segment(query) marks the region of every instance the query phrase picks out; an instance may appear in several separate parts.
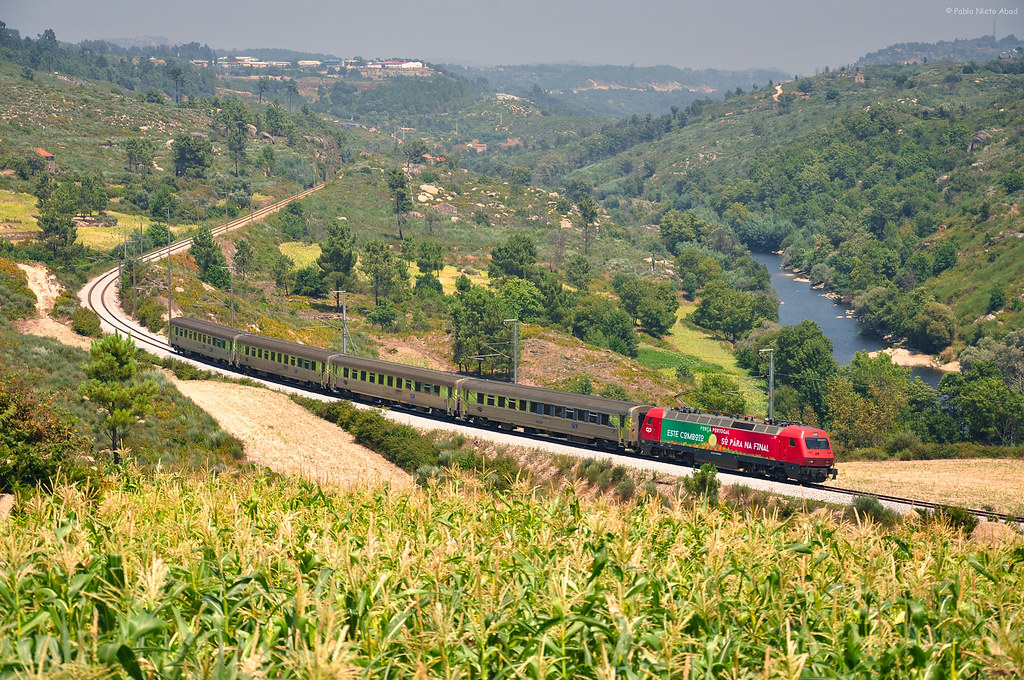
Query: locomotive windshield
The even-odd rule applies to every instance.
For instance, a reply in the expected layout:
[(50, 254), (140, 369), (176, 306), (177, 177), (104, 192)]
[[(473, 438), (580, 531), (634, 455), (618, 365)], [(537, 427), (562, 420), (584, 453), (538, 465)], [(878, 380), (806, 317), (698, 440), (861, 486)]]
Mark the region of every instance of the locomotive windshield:
[(810, 450), (830, 449), (829, 441), (824, 438), (813, 438), (809, 437), (805, 438), (806, 446)]

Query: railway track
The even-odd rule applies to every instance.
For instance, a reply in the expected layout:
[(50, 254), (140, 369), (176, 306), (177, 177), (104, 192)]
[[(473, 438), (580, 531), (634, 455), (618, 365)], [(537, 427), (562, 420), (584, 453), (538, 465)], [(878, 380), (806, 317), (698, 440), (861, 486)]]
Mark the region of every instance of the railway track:
[[(128, 318), (120, 309), (117, 290), (120, 267), (115, 267), (90, 280), (79, 293), (79, 302), (99, 315), (104, 331), (130, 334), (137, 344), (148, 351), (154, 351), (159, 354), (173, 352), (171, 346), (164, 340)], [(260, 208), (245, 216), (211, 229), (214, 236), (219, 236), (262, 219), (278, 211), (289, 203), (306, 197), (325, 186), (320, 184), (271, 205)], [(142, 257), (143, 262), (156, 262), (171, 255), (187, 251), (192, 246), (192, 239), (188, 238), (149, 252)]]
[[(159, 355), (174, 354), (173, 349), (167, 341), (127, 317), (120, 308), (117, 292), (119, 268), (113, 268), (89, 281), (79, 294), (81, 303), (98, 314), (105, 329), (131, 335), (136, 344)], [(935, 510), (944, 506), (937, 503), (818, 484), (802, 484), (798, 482), (776, 482), (784, 485), (853, 497), (860, 496), (870, 496), (882, 501), (909, 507)], [(243, 217), (212, 229), (214, 235), (219, 236), (262, 219), (278, 211), (289, 203), (307, 197), (325, 185), (321, 184), (266, 207), (261, 208)], [(187, 251), (192, 245), (192, 239), (185, 239), (146, 253), (142, 259), (146, 262), (158, 261), (170, 255)], [(1012, 516), (982, 509), (967, 509), (972, 515), (989, 520), (1007, 521)], [(579, 446), (581, 450), (593, 453), (608, 453), (591, 447)], [(638, 459), (656, 461), (639, 455)], [(572, 445), (559, 439), (559, 444)], [(728, 474), (738, 474), (730, 470)]]
[[(915, 508), (931, 510), (937, 510), (948, 507), (947, 505), (914, 499), (849, 489), (818, 484), (804, 484), (805, 487), (823, 491), (851, 496), (867, 496), (875, 498), (880, 501), (909, 506)], [(1016, 516), (980, 509), (965, 508), (966, 511), (978, 517), (988, 520), (996, 520), (1005, 522), (1009, 520), (1020, 521)]]

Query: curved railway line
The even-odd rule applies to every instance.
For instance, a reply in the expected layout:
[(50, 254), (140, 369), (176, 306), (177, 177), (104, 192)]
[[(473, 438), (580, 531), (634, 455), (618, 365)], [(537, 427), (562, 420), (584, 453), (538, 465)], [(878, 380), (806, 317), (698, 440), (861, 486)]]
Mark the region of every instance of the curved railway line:
[[(90, 280), (79, 293), (81, 303), (99, 315), (105, 330), (130, 334), (138, 345), (149, 351), (154, 351), (158, 354), (176, 354), (169, 342), (125, 316), (120, 308), (116, 288), (120, 269), (116, 267)], [(812, 483), (795, 482), (774, 482), (772, 483), (851, 497), (870, 496), (884, 503), (912, 508), (935, 510), (946, 507), (939, 503)], [(278, 211), (290, 202), (307, 197), (325, 185), (321, 184), (270, 205), (260, 208), (247, 215), (212, 229), (213, 236), (219, 236), (262, 219)], [(170, 255), (185, 252), (191, 247), (192, 241), (191, 237), (149, 252), (142, 257), (144, 263), (158, 261)], [(981, 509), (967, 509), (971, 514), (987, 520), (1006, 521), (1017, 518), (1010, 515)], [(555, 443), (594, 453), (603, 453), (589, 446), (559, 440)], [(734, 471), (727, 473), (740, 478), (761, 479)], [(535, 442), (537, 438), (523, 434), (522, 439)], [(644, 456), (633, 456), (638, 459), (664, 462)]]

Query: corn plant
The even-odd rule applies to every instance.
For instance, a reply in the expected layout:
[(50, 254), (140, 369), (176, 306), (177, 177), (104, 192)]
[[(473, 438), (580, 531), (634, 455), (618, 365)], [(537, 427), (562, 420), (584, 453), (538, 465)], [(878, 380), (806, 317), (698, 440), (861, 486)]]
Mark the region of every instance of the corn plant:
[(238, 677), (649, 678), (1005, 678), (1024, 673), (1024, 547), (979, 547), (938, 523), (902, 523), (882, 531), (870, 522), (852, 524), (823, 515), (777, 515), (698, 504), (669, 508), (660, 503), (613, 504), (562, 494), (539, 498), (521, 484), (496, 495), (461, 492), (456, 483), (400, 491), (381, 486), (338, 491), (261, 472), (143, 475), (129, 464), (100, 496), (66, 486), (20, 499), (16, 513), (0, 526), (0, 677), (62, 675), (144, 678)]

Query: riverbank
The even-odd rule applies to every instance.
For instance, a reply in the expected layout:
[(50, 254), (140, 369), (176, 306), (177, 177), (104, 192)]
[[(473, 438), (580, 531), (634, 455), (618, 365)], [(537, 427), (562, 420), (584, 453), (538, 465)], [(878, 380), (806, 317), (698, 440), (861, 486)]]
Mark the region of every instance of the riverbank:
[[(894, 364), (907, 368), (929, 368), (943, 373), (960, 372), (960, 363), (957, 361), (941, 364), (936, 356), (913, 351), (903, 348), (890, 347), (879, 351), (889, 355)], [(878, 355), (878, 351), (868, 353), (873, 357)]]

